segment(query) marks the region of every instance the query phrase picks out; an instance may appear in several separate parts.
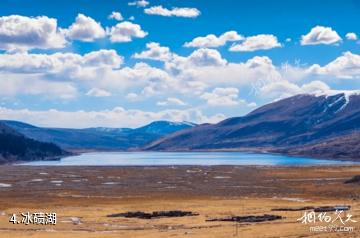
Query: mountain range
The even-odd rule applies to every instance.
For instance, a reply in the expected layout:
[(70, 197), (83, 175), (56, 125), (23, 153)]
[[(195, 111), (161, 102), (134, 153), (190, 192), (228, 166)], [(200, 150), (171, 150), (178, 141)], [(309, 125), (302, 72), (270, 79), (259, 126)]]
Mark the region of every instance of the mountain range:
[(183, 130), (162, 138), (147, 145), (144, 149), (160, 151), (210, 151), (218, 150), (225, 151), (256, 151), (308, 156), (321, 158), (344, 159), (360, 160), (360, 94), (352, 95), (341, 93), (334, 95), (298, 95), (268, 104), (257, 109), (242, 117), (230, 118), (215, 124), (200, 125), (196, 127)]
[(183, 129), (194, 127), (195, 124), (187, 122), (156, 121), (142, 127), (133, 129), (127, 128), (110, 128), (102, 127), (79, 129), (55, 128), (51, 128), (37, 127), (26, 123), (15, 121), (6, 121), (0, 121), (18, 132), (30, 138), (44, 142), (50, 142), (58, 145), (66, 150), (76, 151), (97, 150), (121, 150), (138, 149), (143, 146), (166, 135), (170, 134)]
[(0, 160), (13, 160), (18, 157), (23, 160), (54, 158), (65, 154), (69, 151), (133, 151), (137, 150), (154, 151), (249, 151), (269, 153), (278, 153), (290, 155), (300, 155), (318, 158), (360, 160), (360, 95), (339, 93), (334, 95), (298, 95), (265, 105), (241, 117), (228, 118), (216, 124), (204, 124), (198, 125), (187, 122), (156, 121), (139, 128), (110, 128), (102, 127), (79, 129), (55, 128), (43, 128), (16, 121), (0, 121)]

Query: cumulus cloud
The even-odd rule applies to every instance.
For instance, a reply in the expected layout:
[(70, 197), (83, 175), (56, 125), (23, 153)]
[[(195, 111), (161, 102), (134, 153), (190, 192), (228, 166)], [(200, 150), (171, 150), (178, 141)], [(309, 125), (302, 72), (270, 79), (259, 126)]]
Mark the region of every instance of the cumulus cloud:
[(198, 17), (201, 13), (198, 9), (194, 8), (186, 8), (188, 7), (183, 8), (179, 8), (177, 7), (170, 9), (165, 8), (160, 5), (161, 6), (155, 6), (148, 8), (144, 9), (144, 11), (146, 14), (153, 15), (157, 15), (169, 17), (177, 17), (194, 18)]
[[(97, 84), (98, 86), (106, 89), (119, 91), (122, 90), (129, 90), (136, 88), (132, 93), (138, 95), (137, 97), (132, 98), (138, 100), (143, 100), (147, 97), (152, 96), (156, 94), (162, 94), (166, 92), (170, 92), (170, 90), (174, 83), (174, 80), (168, 73), (161, 69), (154, 67), (149, 66), (148, 64), (142, 63), (137, 63), (132, 67), (126, 67), (114, 70), (114, 69), (99, 70), (92, 73), (89, 77), (91, 78), (92, 82)], [(101, 80), (99, 81), (99, 77)]]
[(149, 2), (145, 0), (139, 0), (137, 1), (129, 2), (128, 5), (130, 6), (145, 7), (150, 4), (149, 3)]
[(59, 29), (57, 25), (57, 20), (53, 18), (49, 18), (45, 16), (32, 17), (28, 17), (16, 15), (12, 15), (8, 16), (4, 16), (0, 17), (0, 49), (11, 51), (16, 51), (21, 50), (40, 49), (63, 48), (67, 44), (65, 37)]
[(95, 85), (99, 85), (109, 80), (101, 78), (106, 76), (104, 72), (109, 71), (113, 71), (119, 68), (124, 59), (113, 50), (101, 50), (82, 55), (71, 53), (39, 54), (18, 53), (14, 54), (0, 54), (0, 95), (9, 95), (13, 96), (20, 95), (44, 95), (48, 97), (56, 97), (66, 99), (74, 98), (77, 94), (77, 84), (82, 87), (87, 86), (88, 82)]
[(233, 106), (238, 104), (238, 96), (239, 90), (236, 88), (216, 88), (211, 92), (209, 92), (202, 94), (200, 98), (206, 100), (208, 105), (215, 106)]
[(143, 59), (149, 59), (161, 61), (165, 62), (165, 70), (175, 74), (183, 72), (187, 69), (191, 70), (193, 68), (199, 67), (222, 66), (228, 62), (221, 56), (220, 52), (214, 49), (202, 48), (198, 49), (194, 51), (188, 56), (180, 56), (170, 51), (171, 50), (167, 47), (162, 46), (158, 43), (152, 42), (146, 45), (147, 50), (133, 55), (134, 58)]
[(117, 12), (113, 11), (108, 17), (108, 19), (114, 19), (118, 21), (122, 21), (124, 19), (121, 13), (119, 12)]
[(297, 94), (312, 94), (317, 95), (326, 94), (330, 91), (331, 91), (330, 87), (328, 85), (321, 81), (312, 81), (306, 84), (299, 86), (295, 84), (285, 80), (281, 80), (281, 81), (271, 83), (261, 88), (261, 95), (266, 98), (275, 98), (276, 100), (296, 95)]
[(360, 55), (356, 54), (354, 54), (348, 51), (348, 52), (343, 53), (343, 55), (339, 57), (327, 64), (323, 66), (318, 65), (316, 64), (309, 67), (308, 72), (317, 74), (330, 76), (338, 78), (349, 79), (351, 79), (360, 78)]
[(198, 68), (194, 69), (185, 69), (184, 72), (187, 76), (197, 80), (205, 83), (211, 86), (220, 85), (230, 85), (240, 87), (249, 86), (247, 87), (255, 88), (259, 87), (264, 84), (281, 79), (282, 77), (280, 73), (277, 68), (273, 65), (271, 59), (267, 57), (263, 56), (263, 57), (256, 56), (244, 62), (237, 63), (229, 62), (223, 66), (203, 67)]
[(0, 71), (4, 72), (23, 73), (39, 73), (50, 74), (52, 73), (57, 74), (63, 72), (70, 72), (74, 70), (79, 70), (83, 67), (105, 67), (118, 68), (123, 62), (123, 57), (117, 54), (115, 50), (98, 50), (100, 51), (95, 51), (82, 55), (71, 53), (40, 54), (17, 53), (15, 54), (0, 54)]
[(214, 34), (210, 34), (204, 37), (198, 37), (194, 38), (191, 42), (187, 42), (183, 45), (186, 47), (193, 47), (206, 48), (210, 48), (222, 46), (226, 44), (228, 42), (239, 41), (244, 39), (243, 35), (239, 35), (236, 31), (229, 31), (224, 33), (218, 37)]
[(330, 27), (319, 26), (315, 26), (317, 27), (312, 28), (310, 32), (308, 34), (304, 35), (301, 36), (301, 45), (312, 45), (327, 44), (325, 45), (335, 44), (341, 41), (342, 40), (338, 33)]
[(97, 88), (93, 88), (89, 90), (86, 94), (87, 96), (98, 97), (107, 97), (111, 96), (111, 93), (105, 90)]
[(128, 42), (132, 41), (132, 38), (143, 38), (148, 35), (148, 33), (142, 30), (140, 25), (126, 21), (124, 22), (118, 23), (118, 24), (112, 27), (111, 28), (109, 33), (110, 35), (110, 40), (113, 42)]
[(123, 57), (117, 54), (118, 53), (114, 50), (107, 50), (101, 49), (103, 50), (95, 51), (91, 52), (84, 55), (83, 58), (83, 64), (86, 66), (96, 66), (94, 67), (103, 66), (108, 66), (114, 68), (118, 68), (123, 62)]
[(105, 30), (102, 28), (101, 24), (90, 17), (86, 16), (83, 14), (78, 14), (76, 18), (74, 23), (65, 31), (67, 36), (71, 39), (89, 42), (93, 41), (97, 39), (102, 38), (106, 36)]
[(157, 102), (157, 105), (160, 106), (183, 106), (187, 105), (186, 103), (181, 100), (177, 98), (172, 97), (168, 97), (166, 100)]
[(345, 35), (346, 39), (351, 40), (357, 40), (358, 38), (356, 33), (350, 32)]
[(281, 47), (281, 45), (278, 41), (276, 36), (268, 34), (261, 34), (256, 36), (246, 37), (246, 39), (241, 43), (232, 45), (229, 50), (234, 52), (238, 51), (242, 51), (249, 52), (259, 50), (266, 50), (278, 47)]
[(146, 46), (147, 50), (140, 53), (135, 53), (133, 56), (133, 58), (142, 59), (149, 59), (163, 61), (167, 61), (171, 59), (172, 59), (173, 55), (170, 51), (169, 47), (164, 47), (159, 45), (161, 44), (154, 42), (149, 42), (151, 43), (147, 43)]
[[(206, 103), (211, 106), (220, 105), (244, 105), (248, 107), (256, 106), (255, 102), (248, 103), (250, 97), (263, 103), (263, 98), (273, 99), (304, 92), (324, 91), (327, 87), (320, 83), (337, 78), (358, 78), (360, 74), (360, 56), (347, 52), (333, 61), (325, 65), (293, 66), (286, 73), (283, 67), (274, 65), (270, 58), (265, 56), (261, 57), (257, 56), (242, 62), (228, 62), (218, 50), (201, 47), (186, 55), (177, 55), (168, 47), (163, 46), (155, 42), (146, 43), (146, 49), (133, 55), (134, 59), (149, 59), (163, 62), (152, 66), (143, 62), (139, 62), (132, 66), (122, 66), (123, 58), (113, 50), (103, 50), (91, 52), (83, 55), (72, 53), (40, 54), (26, 53), (0, 54), (0, 88), (12, 95), (17, 94), (45, 95), (52, 94), (62, 98), (69, 98), (76, 97), (78, 90), (90, 96), (126, 95), (127, 100), (144, 101), (166, 107), (175, 106), (181, 106), (183, 102), (177, 101), (174, 95), (180, 98), (184, 95), (189, 99), (188, 103), (192, 106), (201, 106), (192, 104)], [(249, 94), (242, 96), (246, 101), (237, 97), (240, 90)], [(316, 79), (316, 83), (309, 84)], [(28, 87), (22, 85), (33, 84)], [(45, 87), (39, 87), (42, 83)]]
[(0, 81), (0, 95), (5, 96), (27, 95), (34, 95), (51, 99), (56, 99), (58, 98), (67, 100), (72, 99), (76, 97), (78, 93), (76, 87), (70, 82), (62, 82), (42, 80), (38, 78), (36, 74), (30, 75), (28, 77), (24, 77), (20, 74), (6, 74), (2, 73)]
[(221, 54), (216, 50), (212, 49), (202, 48), (195, 51), (187, 58), (189, 62), (196, 66), (222, 66), (226, 64), (227, 62), (226, 60), (222, 58)]
[(134, 109), (125, 109), (122, 107), (116, 107), (110, 110), (90, 111), (86, 111), (82, 110), (78, 111), (62, 111), (54, 109), (39, 111), (34, 111), (26, 109), (12, 109), (0, 107), (0, 118), (3, 119), (24, 121), (38, 126), (51, 127), (80, 128), (93, 127), (97, 127), (101, 126), (106, 127), (115, 127), (119, 128), (124, 127), (138, 127), (156, 120), (183, 121), (191, 121), (197, 123), (214, 123), (224, 119), (226, 117), (222, 114), (217, 114), (209, 116), (206, 115), (201, 111), (197, 109), (173, 110), (164, 110), (157, 112), (145, 111)]

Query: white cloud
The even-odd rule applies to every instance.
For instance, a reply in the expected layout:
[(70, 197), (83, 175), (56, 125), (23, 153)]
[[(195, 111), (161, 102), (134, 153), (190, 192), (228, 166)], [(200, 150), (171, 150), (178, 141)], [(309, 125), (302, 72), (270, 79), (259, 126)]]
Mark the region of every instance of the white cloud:
[(163, 70), (169, 74), (173, 78), (180, 82), (181, 82), (181, 87), (176, 89), (180, 90), (183, 87), (194, 87), (194, 84), (199, 89), (195, 91), (198, 93), (210, 85), (222, 84), (235, 84), (239, 85), (244, 84), (248, 84), (259, 80), (263, 81), (275, 79), (281, 77), (281, 75), (268, 57), (254, 57), (243, 63), (233, 63), (229, 62), (221, 56), (220, 52), (215, 49), (200, 48), (194, 51), (189, 55), (185, 57), (172, 53), (168, 47), (161, 46), (157, 43), (149, 43), (147, 47), (148, 50), (134, 55), (138, 58), (148, 58), (164, 61), (165, 65)]
[(261, 85), (281, 79), (281, 75), (277, 69), (272, 63), (271, 59), (265, 56), (261, 57), (257, 56), (250, 59), (245, 62), (237, 63), (232, 63), (230, 62), (225, 65), (221, 66), (211, 67), (205, 67), (185, 69), (183, 73), (194, 80), (200, 81), (208, 85), (213, 86), (221, 85), (236, 86), (247, 86), (253, 88), (260, 87)]
[(135, 58), (140, 59), (149, 59), (163, 61), (167, 61), (171, 59), (172, 59), (173, 55), (170, 51), (169, 47), (164, 47), (159, 45), (161, 44), (154, 42), (149, 42), (151, 43), (147, 43), (146, 46), (147, 50), (140, 53), (136, 53), (132, 56)]
[(93, 41), (96, 39), (102, 38), (106, 36), (105, 30), (102, 28), (101, 24), (90, 17), (88, 17), (83, 14), (78, 14), (76, 18), (74, 23), (65, 31), (67, 36), (71, 39), (89, 42)]
[(214, 123), (224, 119), (226, 117), (221, 114), (217, 114), (210, 116), (204, 115), (204, 113), (197, 109), (173, 110), (165, 110), (157, 112), (145, 111), (134, 109), (125, 109), (121, 107), (116, 107), (110, 110), (90, 111), (86, 111), (82, 110), (78, 111), (62, 111), (54, 109), (39, 111), (34, 111), (27, 109), (12, 109), (0, 107), (0, 119), (17, 120), (27, 122), (38, 126), (51, 127), (79, 128), (94, 127), (115, 127), (119, 128), (124, 127), (138, 127), (156, 120), (183, 121), (191, 121), (197, 123)]
[(82, 56), (78, 54), (72, 53), (39, 54), (18, 53), (16, 54), (0, 54), (0, 72), (27, 73), (43, 73), (48, 75), (51, 74), (59, 74), (62, 72), (73, 72), (88, 67), (105, 67), (118, 68), (123, 62), (123, 57), (117, 54), (115, 50), (100, 50), (88, 53)]
[(215, 88), (212, 92), (208, 92), (201, 95), (200, 98), (206, 100), (208, 105), (215, 106), (233, 106), (238, 104), (238, 96), (239, 90), (236, 88)]
[(281, 45), (278, 41), (276, 36), (267, 34), (261, 34), (256, 36), (246, 37), (246, 39), (241, 43), (232, 45), (229, 50), (232, 51), (243, 51), (247, 52), (259, 50), (266, 50), (278, 47), (281, 47)]
[(347, 33), (345, 37), (349, 40), (357, 40), (358, 38), (356, 34), (357, 33), (350, 32), (348, 33)]
[[(123, 58), (117, 54), (115, 50), (101, 50), (82, 55), (71, 53), (39, 54), (18, 53), (16, 54), (0, 54), (0, 94), (13, 96), (20, 95), (44, 95), (47, 97), (74, 98), (77, 94), (77, 86), (83, 87), (87, 87), (92, 85), (96, 86), (105, 83), (109, 84), (109, 78), (102, 78), (107, 76), (104, 72), (117, 70), (123, 62)], [(108, 85), (110, 88), (112, 85)]]
[(42, 80), (38, 78), (36, 74), (28, 75), (28, 77), (24, 77), (20, 74), (6, 74), (2, 73), (0, 80), (0, 95), (5, 96), (27, 95), (33, 95), (40, 96), (51, 99), (57, 99), (55, 98), (66, 99), (71, 99), (77, 97), (77, 89), (72, 83), (68, 82), (63, 82)]
[[(283, 66), (275, 66), (269, 57), (261, 57), (257, 56), (240, 63), (228, 62), (217, 49), (200, 48), (187, 55), (180, 56), (172, 52), (170, 48), (151, 41), (143, 52), (136, 53), (132, 56), (137, 59), (150, 59), (164, 62), (153, 67), (141, 61), (133, 66), (121, 67), (124, 59), (113, 50), (101, 50), (82, 55), (71, 53), (41, 54), (20, 53), (8, 54), (0, 54), (0, 88), (10, 95), (28, 94), (48, 96), (52, 94), (57, 97), (68, 98), (76, 97), (77, 91), (86, 92), (90, 96), (123, 95), (130, 100), (145, 101), (162, 106), (180, 105), (182, 103), (170, 98), (176, 95), (180, 98), (185, 94), (189, 104), (193, 106), (202, 102), (199, 98), (204, 100), (210, 105), (238, 105), (250, 107), (254, 107), (257, 102), (264, 102), (263, 98), (278, 98), (288, 95), (310, 91), (322, 90), (320, 83), (308, 84), (314, 80), (326, 82), (338, 78), (358, 78), (360, 74), (360, 56), (348, 52), (326, 65), (317, 65), (296, 67), (292, 65), (286, 73)], [(238, 98), (238, 93), (228, 92), (222, 96), (221, 89), (232, 88), (249, 94), (242, 96), (246, 101)], [(28, 87), (22, 86), (30, 84), (32, 85)], [(158, 98), (165, 98), (159, 102)], [(248, 98), (254, 98), (251, 102)]]
[(146, 44), (147, 50), (133, 55), (134, 58), (143, 59), (149, 59), (161, 61), (165, 62), (165, 68), (164, 70), (171, 74), (175, 74), (177, 75), (181, 74), (186, 73), (187, 70), (195, 72), (197, 67), (213, 67), (222, 66), (226, 64), (227, 62), (221, 55), (217, 50), (213, 49), (201, 48), (194, 51), (187, 57), (180, 56), (170, 51), (171, 50), (167, 47), (162, 46), (158, 43), (153, 42)]
[(4, 16), (0, 17), (0, 49), (12, 51), (21, 50), (40, 49), (61, 48), (65, 47), (66, 41), (63, 35), (58, 28), (56, 19), (44, 16), (32, 17), (28, 17), (16, 15), (11, 15), (9, 16)]
[(124, 97), (130, 101), (138, 101), (140, 99), (138, 95), (135, 93), (129, 93)]
[(107, 97), (111, 96), (111, 93), (105, 90), (97, 88), (93, 88), (89, 90), (86, 94), (87, 96), (98, 97)]
[(317, 26), (313, 28), (312, 28), (310, 32), (308, 34), (304, 35), (301, 36), (301, 45), (310, 45), (327, 44), (325, 45), (335, 44), (341, 41), (342, 40), (341, 38), (336, 31), (334, 31), (331, 27)]
[(144, 11), (146, 14), (153, 15), (157, 15), (169, 17), (174, 17), (172, 16), (179, 17), (194, 18), (198, 17), (201, 13), (198, 9), (194, 8), (186, 8), (188, 7), (183, 8), (179, 8), (177, 7), (170, 9), (165, 8), (160, 5), (161, 6), (155, 6), (148, 8), (144, 9)]
[(181, 100), (177, 98), (172, 97), (168, 97), (166, 100), (157, 102), (157, 105), (160, 106), (183, 106), (187, 105), (186, 103)]
[(338, 78), (349, 79), (360, 78), (360, 55), (354, 54), (350, 52), (346, 52), (341, 56), (340, 56), (326, 65), (322, 67), (321, 66), (316, 64), (308, 68), (309, 73), (313, 73), (317, 74), (330, 76)]
[(264, 86), (261, 90), (261, 95), (266, 98), (275, 98), (276, 100), (296, 95), (297, 94), (310, 94), (319, 95), (326, 94), (331, 91), (330, 87), (328, 85), (321, 81), (312, 81), (306, 84), (299, 86), (288, 81), (284, 80), (276, 82)]
[[(149, 66), (148, 64), (142, 63), (138, 63), (131, 67), (126, 67), (114, 70), (114, 69), (99, 70), (94, 72), (91, 71), (91, 75), (86, 74), (81, 76), (85, 80), (89, 80), (90, 77), (91, 82), (102, 88), (108, 89), (112, 91), (114, 90), (118, 91), (125, 90), (133, 91), (133, 93), (139, 94), (137, 100), (143, 100), (147, 97), (152, 96), (156, 94), (160, 94), (171, 91), (170, 88), (173, 84), (174, 79), (170, 77), (168, 73), (158, 68)], [(138, 93), (135, 91), (141, 91)]]
[(122, 21), (124, 19), (121, 13), (119, 12), (117, 12), (113, 11), (108, 17), (108, 19), (114, 19), (118, 21)]
[(204, 37), (198, 37), (194, 38), (191, 42), (187, 42), (183, 45), (186, 47), (190, 47), (209, 48), (222, 46), (224, 45), (228, 42), (239, 41), (244, 39), (243, 35), (239, 35), (236, 31), (229, 31), (224, 33), (218, 37), (214, 34), (210, 34)]
[(150, 4), (149, 3), (149, 2), (145, 0), (139, 0), (137, 1), (129, 2), (128, 5), (130, 6), (145, 7)]
[(109, 33), (110, 35), (110, 40), (113, 42), (128, 42), (132, 41), (132, 38), (143, 38), (148, 35), (148, 33), (142, 30), (140, 25), (126, 21), (124, 22), (119, 23), (113, 27), (112, 26)]
[(118, 68), (123, 62), (123, 57), (117, 54), (118, 53), (114, 50), (107, 50), (103, 49), (98, 51), (93, 51), (84, 55), (83, 58), (83, 64), (86, 66), (93, 66), (97, 67), (102, 66), (108, 66), (114, 68)]
[(252, 108), (257, 107), (257, 104), (255, 102), (251, 102), (246, 105), (251, 108), (252, 106)]
[(196, 50), (191, 54), (191, 55), (187, 57), (187, 60), (196, 66), (222, 66), (226, 64), (227, 62), (226, 60), (222, 58), (221, 54), (216, 50), (212, 49), (203, 48)]

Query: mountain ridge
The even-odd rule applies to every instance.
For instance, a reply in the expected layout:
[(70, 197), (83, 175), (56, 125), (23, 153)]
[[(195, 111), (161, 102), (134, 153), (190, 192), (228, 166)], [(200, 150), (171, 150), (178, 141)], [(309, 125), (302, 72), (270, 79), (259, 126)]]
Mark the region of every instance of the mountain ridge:
[(78, 129), (62, 128), (50, 128), (33, 126), (33, 125), (17, 121), (3, 120), (1, 122), (2, 122), (17, 131), (31, 138), (41, 141), (54, 143), (65, 149), (70, 150), (127, 150), (131, 148), (134, 149), (142, 146), (167, 134), (175, 132), (179, 130), (195, 126), (196, 125), (185, 122), (155, 121), (144, 126), (132, 129), (133, 128), (116, 128), (98, 127)]
[[(355, 94), (351, 95), (347, 99), (345, 94), (341, 94), (316, 96), (304, 94), (298, 95), (271, 103), (263, 106), (242, 117), (235, 117), (226, 119), (216, 124), (200, 126), (175, 133), (155, 141), (144, 147), (145, 150), (166, 151), (223, 150), (227, 150), (231, 151), (238, 150), (266, 151), (279, 153), (309, 155), (313, 155), (310, 150), (315, 148), (308, 145), (313, 144), (324, 143), (337, 137), (349, 135), (356, 135), (360, 130), (360, 95)], [(355, 152), (351, 154), (339, 156), (339, 151), (326, 155), (330, 158), (340, 158), (359, 159)], [(353, 140), (360, 142), (359, 137), (353, 136)], [(317, 154), (316, 157), (325, 157)], [(328, 151), (333, 151), (329, 147)]]
[(63, 156), (70, 154), (54, 144), (50, 143), (40, 142), (26, 137), (20, 133), (0, 122), (0, 164), (10, 162), (20, 161), (43, 160), (56, 159)]

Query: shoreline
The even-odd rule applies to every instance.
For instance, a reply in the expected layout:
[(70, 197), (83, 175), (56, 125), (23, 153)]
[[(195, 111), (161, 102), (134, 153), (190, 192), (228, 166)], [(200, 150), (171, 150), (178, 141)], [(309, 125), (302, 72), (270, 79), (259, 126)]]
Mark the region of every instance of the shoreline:
[[(107, 167), (111, 166), (118, 167), (147, 167), (151, 166), (155, 167), (180, 166), (253, 166), (276, 167), (278, 166), (283, 167), (294, 167), (325, 166), (360, 165), (360, 161), (355, 160), (339, 159), (329, 159), (308, 157), (292, 155), (285, 155), (280, 153), (247, 151), (181, 151), (183, 152), (175, 151), (112, 151), (88, 151), (81, 153), (79, 152), (63, 157), (54, 158), (46, 160), (20, 161), (12, 162), (6, 165), (25, 166), (92, 166)], [(216, 153), (243, 153), (253, 155), (261, 154), (265, 155), (276, 156), (286, 156), (295, 159), (299, 158), (301, 159), (314, 160), (333, 161), (333, 163), (319, 164), (290, 164), (288, 165), (268, 164), (220, 164), (222, 163), (212, 165), (202, 164), (157, 164), (149, 165), (145, 164), (141, 165), (121, 164), (118, 165), (114, 164), (108, 164), (110, 165), (102, 164), (95, 165), (87, 164), (78, 164), (68, 165), (64, 164), (52, 165), (51, 164), (45, 165), (37, 165), (25, 164), (27, 163), (38, 162), (55, 161), (59, 161), (62, 159), (74, 156), (79, 156), (85, 154), (91, 154), (94, 153), (102, 153), (111, 154), (122, 153), (126, 154), (137, 153), (156, 153), (160, 154), (171, 153)]]
[(277, 151), (272, 148), (262, 148), (258, 149), (250, 148), (246, 148), (242, 149), (225, 149), (191, 150), (142, 150), (134, 149), (124, 150), (86, 150), (88, 149), (82, 150), (70, 150), (70, 152), (77, 152), (81, 154), (83, 153), (102, 152), (156, 152), (163, 153), (161, 152), (167, 153), (165, 152), (174, 153), (180, 153), (201, 152), (230, 152), (240, 152), (256, 154), (277, 155), (292, 157), (301, 157), (311, 159), (335, 160), (342, 161), (351, 161), (360, 162), (358, 158), (342, 158), (318, 157), (310, 156), (299, 154), (286, 153), (282, 153)]

